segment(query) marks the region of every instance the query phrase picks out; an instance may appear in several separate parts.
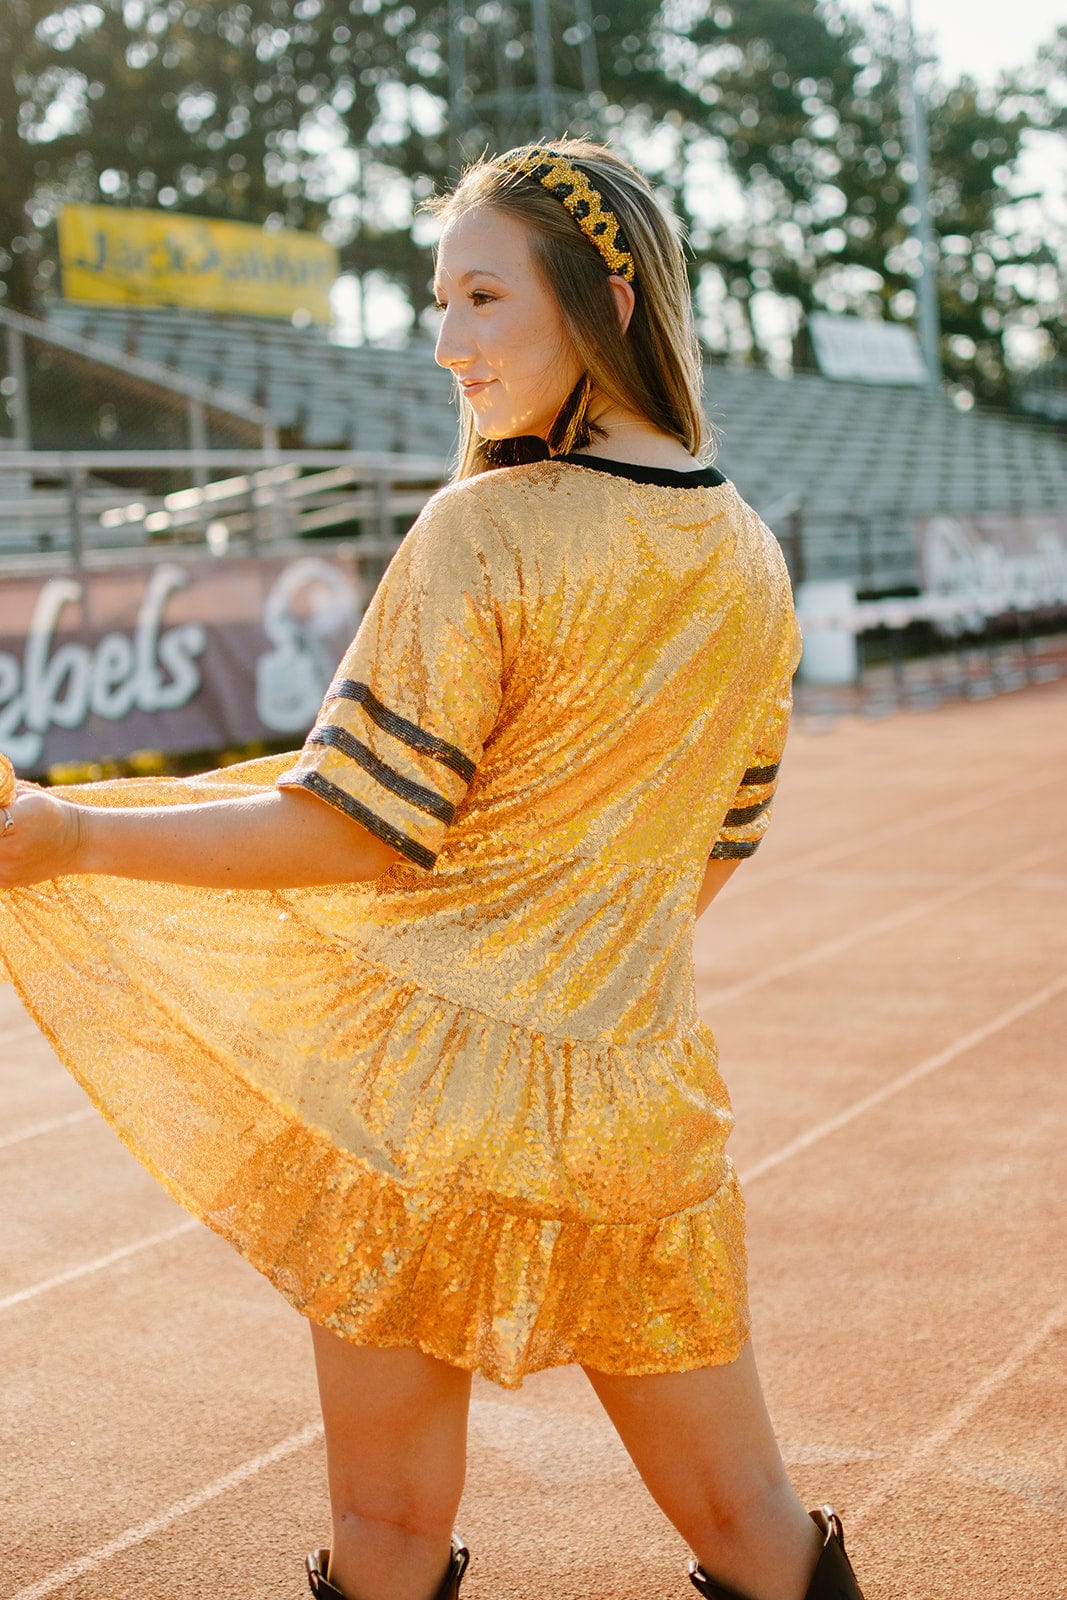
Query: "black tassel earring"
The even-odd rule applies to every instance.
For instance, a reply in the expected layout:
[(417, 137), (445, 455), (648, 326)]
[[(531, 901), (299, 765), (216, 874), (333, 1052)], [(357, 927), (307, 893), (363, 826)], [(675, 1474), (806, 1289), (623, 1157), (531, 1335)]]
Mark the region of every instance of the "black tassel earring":
[(588, 447), (596, 433), (598, 437), (603, 432), (590, 421), (588, 414), (593, 394), (593, 388), (588, 374), (584, 374), (559, 411), (548, 436), (547, 442), (551, 455), (563, 455)]

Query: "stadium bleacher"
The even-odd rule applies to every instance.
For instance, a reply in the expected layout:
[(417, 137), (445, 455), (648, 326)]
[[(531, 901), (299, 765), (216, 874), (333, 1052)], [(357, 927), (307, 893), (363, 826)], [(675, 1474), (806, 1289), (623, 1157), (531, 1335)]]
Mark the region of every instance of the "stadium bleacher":
[(916, 583), (911, 521), (916, 517), (1059, 511), (1067, 504), (1067, 450), (1053, 428), (1012, 415), (958, 410), (948, 397), (923, 389), (844, 382), (804, 372), (782, 381), (764, 373), (712, 368), (707, 377), (707, 410), (721, 431), (718, 463), (763, 513), (795, 501), (803, 515), (806, 577), (849, 575), (870, 589), (892, 589)]
[(316, 329), (300, 330), (254, 318), (213, 316), (163, 308), (96, 307), (65, 302), (50, 309), (48, 322), (131, 355), (140, 355), (255, 402), (270, 412), (287, 443), (311, 448), (331, 447), (447, 455), (455, 440), (455, 416), (449, 404), (450, 380), (434, 363), (428, 343), (422, 340), (403, 350), (336, 344)]
[[(444, 479), (457, 437), (450, 376), (436, 366), (428, 337), (398, 348), (338, 344), (322, 329), (168, 308), (114, 307), (58, 302), (43, 323), (0, 309), (8, 371), (0, 387), (0, 551), (9, 570), (57, 571), (90, 558), (122, 563), (183, 544), (190, 560), (227, 553), (298, 554), (302, 541), (358, 540), (361, 569), (373, 584), (425, 500)], [(1032, 650), (1034, 638), (1062, 633), (1067, 607), (1064, 508), (1067, 504), (1067, 452), (1054, 420), (957, 408), (946, 394), (895, 382), (801, 371), (790, 377), (712, 364), (706, 374), (706, 409), (716, 432), (717, 463), (780, 536), (790, 570), (806, 640), (801, 671), (808, 685), (860, 685), (869, 669), (891, 660), (895, 695), (906, 700), (905, 656), (967, 655), (974, 645), (988, 657), (983, 684), (1038, 680), (1045, 667)], [(1015, 639), (1022, 666), (1002, 670), (995, 657), (1002, 641)]]
[[(1067, 502), (1067, 453), (1054, 427), (1021, 416), (957, 409), (948, 397), (922, 388), (841, 381), (805, 372), (784, 380), (762, 371), (713, 366), (707, 372), (706, 407), (719, 435), (717, 464), (779, 529), (794, 509), (803, 519), (805, 577), (848, 575), (869, 591), (898, 591), (917, 582), (911, 519), (923, 515), (1019, 514), (1060, 510)], [(287, 445), (448, 455), (455, 442), (449, 377), (435, 365), (429, 340), (417, 339), (404, 349), (336, 344), (322, 331), (251, 318), (215, 316), (169, 308), (113, 307), (60, 302), (47, 313), (50, 322), (94, 341), (155, 361), (255, 402), (270, 412)]]

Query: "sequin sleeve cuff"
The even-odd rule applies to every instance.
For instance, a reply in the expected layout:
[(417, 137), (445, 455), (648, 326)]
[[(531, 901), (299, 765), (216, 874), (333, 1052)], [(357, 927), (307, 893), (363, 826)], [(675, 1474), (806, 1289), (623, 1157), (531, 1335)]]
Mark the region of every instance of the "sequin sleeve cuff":
[(776, 696), (771, 715), (759, 738), (732, 802), (723, 819), (718, 836), (711, 852), (711, 858), (719, 860), (741, 860), (753, 856), (770, 824), (773, 802), (792, 709), (791, 673)]
[(726, 813), (719, 835), (711, 853), (712, 859), (727, 860), (745, 859), (754, 854), (770, 822), (771, 808), (779, 768), (777, 763), (749, 768), (744, 775), (733, 805)]
[(443, 837), (476, 767), (466, 753), (387, 707), (363, 682), (343, 677), (333, 684), (296, 766), (277, 780), (279, 787), (302, 786), (345, 813), (421, 867), (432, 868)]
[(431, 868), (476, 771), (484, 742), (495, 724), (501, 697), (501, 640), (498, 627), (499, 597), (510, 581), (506, 553), (473, 513), (468, 498), (447, 490), (431, 501), (393, 560), (328, 691), (318, 717), (294, 766), (277, 779), (278, 787), (302, 786), (349, 816), (422, 868)]

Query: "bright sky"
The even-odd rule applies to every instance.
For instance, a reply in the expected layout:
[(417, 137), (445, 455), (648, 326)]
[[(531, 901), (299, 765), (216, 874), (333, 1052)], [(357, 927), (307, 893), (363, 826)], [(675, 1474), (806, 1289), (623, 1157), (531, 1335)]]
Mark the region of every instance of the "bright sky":
[[(1067, 5), (1064, 0), (996, 0), (911, 0), (916, 31), (920, 36), (930, 35), (947, 77), (968, 73), (982, 81), (993, 81), (1001, 68), (1012, 69), (1032, 59), (1039, 45), (1051, 38), (1058, 23), (1067, 22)], [(893, 4), (903, 10), (903, 0), (892, 0)]]

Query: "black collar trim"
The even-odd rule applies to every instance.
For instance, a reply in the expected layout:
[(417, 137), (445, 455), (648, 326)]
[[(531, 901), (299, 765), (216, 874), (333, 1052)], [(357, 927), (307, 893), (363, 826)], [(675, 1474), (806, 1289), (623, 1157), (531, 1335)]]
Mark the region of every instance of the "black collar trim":
[(590, 455), (571, 453), (552, 458), (568, 464), (600, 471), (642, 483), (669, 487), (700, 488), (719, 487), (728, 480), (714, 467), (685, 470), (643, 466)]

